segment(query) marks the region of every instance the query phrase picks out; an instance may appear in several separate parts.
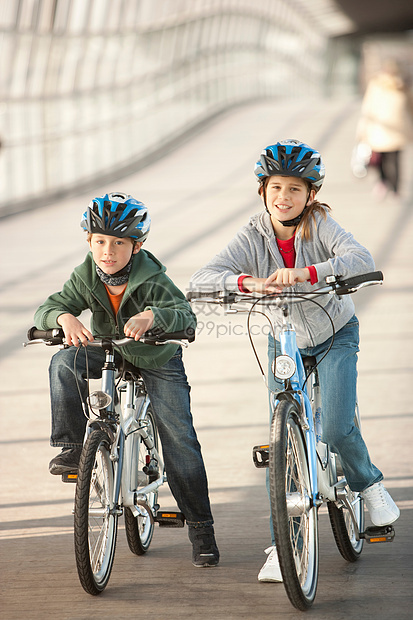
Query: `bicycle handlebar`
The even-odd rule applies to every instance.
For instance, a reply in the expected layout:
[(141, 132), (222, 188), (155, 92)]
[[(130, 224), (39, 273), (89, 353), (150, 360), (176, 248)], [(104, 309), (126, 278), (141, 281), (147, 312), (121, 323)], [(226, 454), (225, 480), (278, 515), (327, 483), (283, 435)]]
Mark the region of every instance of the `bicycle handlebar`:
[[(152, 345), (165, 344), (177, 342), (183, 340), (190, 342), (195, 341), (195, 329), (189, 326), (187, 329), (175, 332), (168, 333), (161, 331), (148, 331), (140, 338), (139, 342)], [(41, 341), (48, 345), (59, 345), (64, 343), (64, 333), (62, 329), (57, 328), (46, 330), (39, 330), (35, 327), (31, 327), (27, 334), (28, 342)], [(88, 343), (88, 346), (102, 347), (108, 343), (118, 347), (122, 347), (134, 341), (134, 339), (127, 337), (120, 339), (114, 339), (110, 336), (105, 337), (98, 337), (99, 339)]]
[[(291, 301), (304, 301), (306, 298), (311, 299), (319, 295), (333, 293), (339, 295), (350, 294), (365, 286), (382, 283), (384, 278), (382, 271), (375, 271), (350, 278), (344, 280), (338, 276), (330, 276), (326, 278), (326, 286), (322, 287), (311, 292), (301, 292), (287, 291), (279, 293), (263, 293), (262, 298), (271, 303), (274, 300), (287, 299)], [(202, 299), (207, 302), (223, 304), (229, 304), (241, 301), (256, 301), (261, 298), (253, 295), (255, 293), (240, 293), (224, 291), (201, 292), (189, 291), (186, 296), (188, 301), (197, 301)]]
[[(337, 286), (334, 291), (337, 295), (349, 294), (363, 287), (363, 285), (368, 285), (373, 284), (382, 283), (384, 279), (384, 274), (380, 271), (377, 271), (365, 274), (364, 274), (350, 278), (344, 281), (339, 278), (336, 281)], [(326, 282), (329, 283), (329, 278), (326, 278)]]

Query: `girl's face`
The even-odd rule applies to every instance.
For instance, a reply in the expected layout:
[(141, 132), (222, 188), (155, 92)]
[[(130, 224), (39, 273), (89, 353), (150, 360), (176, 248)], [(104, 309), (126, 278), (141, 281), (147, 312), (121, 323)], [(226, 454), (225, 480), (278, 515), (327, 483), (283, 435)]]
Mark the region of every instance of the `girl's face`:
[(266, 202), (273, 224), (293, 219), (301, 214), (305, 206), (313, 201), (315, 194), (314, 190), (309, 191), (307, 183), (302, 179), (294, 177), (282, 176), (270, 176), (266, 189)]
[(89, 242), (94, 261), (106, 274), (113, 275), (125, 267), (128, 263), (132, 254), (138, 253), (143, 243), (137, 243), (134, 247), (131, 238), (119, 238), (108, 235), (93, 233)]

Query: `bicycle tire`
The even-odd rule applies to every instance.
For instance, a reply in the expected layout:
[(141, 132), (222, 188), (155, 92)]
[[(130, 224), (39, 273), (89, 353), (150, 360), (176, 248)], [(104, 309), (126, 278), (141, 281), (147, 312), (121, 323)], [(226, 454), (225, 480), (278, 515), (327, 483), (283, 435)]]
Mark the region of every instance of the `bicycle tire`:
[[(353, 522), (349, 512), (345, 505), (339, 506), (333, 502), (327, 502), (329, 518), (335, 541), (338, 549), (343, 558), (349, 562), (354, 562), (358, 560), (362, 552), (364, 544), (364, 539), (357, 540)], [(353, 505), (357, 525), (359, 532), (363, 532), (365, 523), (364, 506), (364, 501), (359, 493), (353, 492), (347, 484), (345, 488), (349, 502)], [(356, 406), (355, 423), (356, 427), (360, 429), (360, 418), (358, 408)]]
[(84, 590), (91, 595), (98, 595), (103, 591), (108, 583), (113, 565), (116, 543), (118, 519), (117, 508), (114, 504), (114, 465), (110, 457), (111, 444), (108, 436), (103, 430), (93, 430), (83, 448), (79, 466), (75, 497), (74, 520), (74, 537), (76, 562), (79, 579)]
[(298, 405), (292, 401), (282, 400), (275, 409), (271, 424), (269, 452), (269, 475), (271, 510), (277, 551), (285, 589), (289, 599), (293, 606), (302, 611), (309, 609), (315, 598), (317, 588), (319, 564), (318, 541), (318, 516), (317, 509), (312, 503), (310, 477), (305, 442), (299, 420), (299, 412)]
[[(139, 507), (143, 514), (135, 517), (130, 508), (125, 507), (124, 511), (125, 529), (127, 541), (130, 551), (136, 555), (142, 555), (146, 553), (152, 541), (154, 530), (154, 523), (143, 507)], [(142, 471), (146, 463), (146, 455), (150, 457), (153, 451), (148, 449), (140, 436), (137, 436), (135, 441), (139, 442), (137, 468), (138, 466), (138, 485), (137, 490), (149, 484), (149, 477)], [(150, 405), (147, 411), (146, 418), (148, 422), (147, 431), (153, 440), (156, 449), (158, 449), (158, 436), (157, 425)], [(150, 492), (147, 499), (153, 514), (158, 494), (157, 492)]]
[[(362, 552), (364, 541), (361, 539), (357, 540), (353, 523), (348, 510), (344, 507), (339, 508), (334, 502), (328, 502), (328, 511), (330, 522), (337, 547), (340, 553), (345, 560), (349, 562), (354, 562), (358, 560)], [(346, 486), (349, 500), (355, 509), (355, 515), (359, 532), (364, 532), (364, 503), (359, 493), (354, 493)]]

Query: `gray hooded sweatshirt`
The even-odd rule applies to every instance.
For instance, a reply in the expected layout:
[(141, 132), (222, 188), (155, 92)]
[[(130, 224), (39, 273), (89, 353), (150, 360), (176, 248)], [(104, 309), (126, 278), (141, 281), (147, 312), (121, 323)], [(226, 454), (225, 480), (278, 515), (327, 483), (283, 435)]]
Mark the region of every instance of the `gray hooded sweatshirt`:
[[(265, 211), (252, 216), (247, 226), (242, 227), (230, 243), (205, 266), (196, 272), (191, 278), (190, 287), (192, 291), (239, 291), (238, 284), (239, 275), (244, 274), (259, 278), (266, 278), (276, 270), (285, 266), (277, 245), (276, 239), (269, 214)], [(301, 268), (314, 265), (317, 271), (318, 283), (312, 286), (309, 282), (299, 283), (288, 289), (298, 292), (315, 290), (325, 284), (325, 277), (332, 275), (348, 278), (374, 271), (374, 262), (370, 253), (361, 245), (332, 218), (327, 214), (326, 219), (316, 212), (310, 241), (303, 240), (299, 228), (295, 236), (296, 267)], [(296, 330), (298, 348), (313, 347), (326, 341), (333, 334), (330, 321), (321, 308), (310, 301), (291, 304), (291, 318)], [(350, 295), (343, 296), (340, 300), (336, 295), (323, 295), (316, 300), (330, 315), (336, 330), (341, 329), (354, 314), (355, 308)], [(271, 312), (277, 340), (281, 327), (281, 318), (279, 309), (273, 308)]]

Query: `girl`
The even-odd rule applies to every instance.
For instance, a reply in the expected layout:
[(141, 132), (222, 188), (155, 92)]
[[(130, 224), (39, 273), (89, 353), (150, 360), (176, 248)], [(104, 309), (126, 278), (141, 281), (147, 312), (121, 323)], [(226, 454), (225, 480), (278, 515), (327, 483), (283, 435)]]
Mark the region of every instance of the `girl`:
[[(250, 219), (223, 251), (192, 277), (191, 290), (219, 290), (268, 293), (279, 292), (288, 286), (297, 291), (309, 291), (317, 282), (320, 287), (327, 276), (333, 275), (347, 278), (375, 270), (371, 254), (329, 216), (330, 207), (316, 200), (316, 195), (323, 184), (325, 169), (319, 153), (305, 144), (296, 140), (285, 140), (265, 148), (255, 167), (255, 173), (259, 182), (259, 193), (266, 209)], [(319, 300), (333, 320), (336, 332), (333, 346), (327, 357), (319, 366), (319, 376), (323, 406), (322, 414), (323, 438), (340, 457), (346, 478), (353, 491), (362, 493), (373, 523), (382, 526), (392, 523), (399, 517), (399, 509), (381, 483), (383, 476), (379, 469), (372, 464), (362, 436), (354, 424), (354, 414), (356, 405), (357, 355), (359, 340), (359, 327), (351, 297), (323, 296)], [(298, 345), (303, 356), (315, 356), (319, 361), (330, 346), (331, 339), (331, 325), (323, 310), (312, 303), (291, 305), (292, 321), (296, 325)], [(282, 581), (274, 539), (272, 531), (272, 544), (266, 551), (268, 557), (258, 576), (259, 581)], [(272, 317), (276, 339), (269, 335), (269, 364), (280, 352), (278, 340), (281, 324), (280, 316), (275, 310)], [(270, 390), (281, 390), (284, 386), (269, 372)]]

